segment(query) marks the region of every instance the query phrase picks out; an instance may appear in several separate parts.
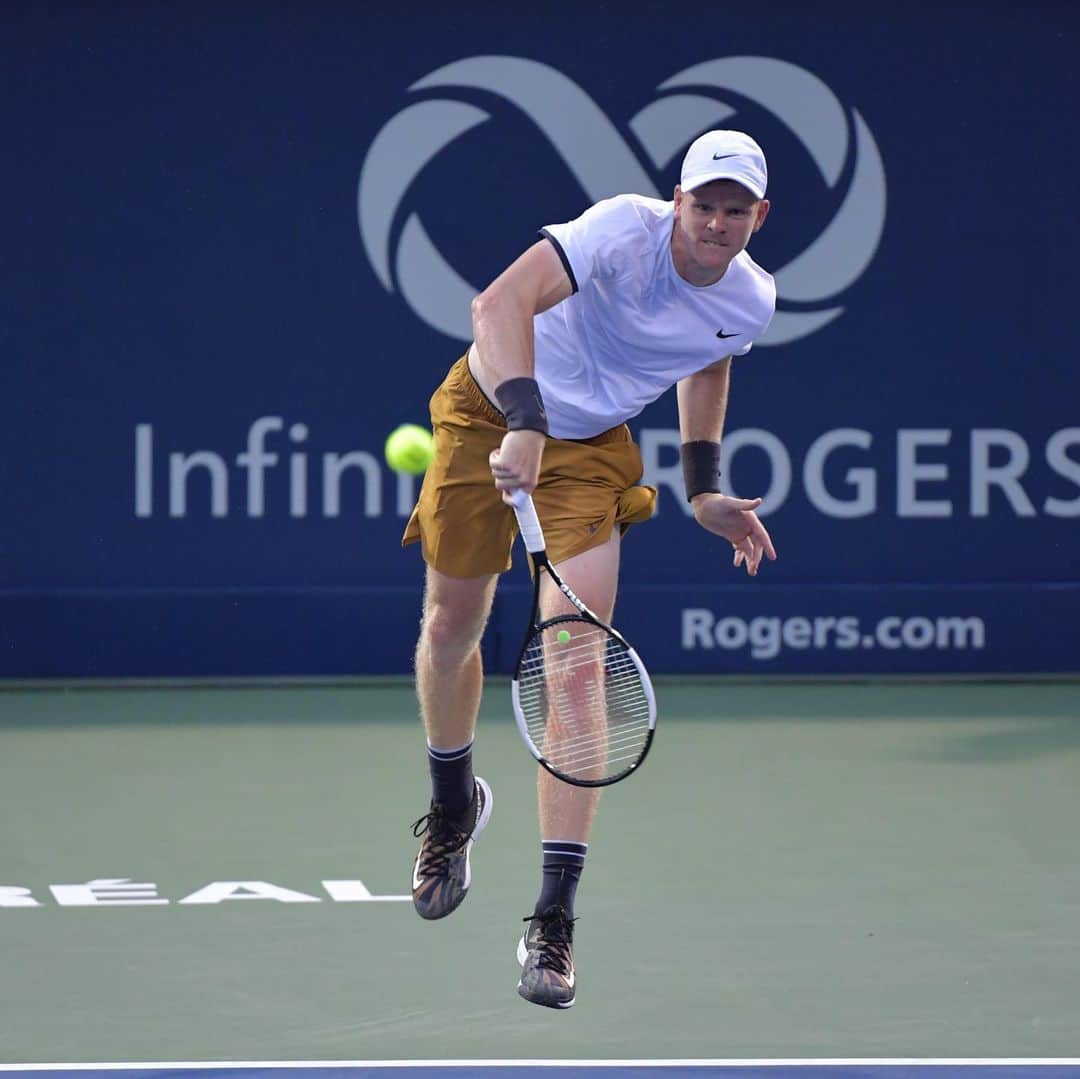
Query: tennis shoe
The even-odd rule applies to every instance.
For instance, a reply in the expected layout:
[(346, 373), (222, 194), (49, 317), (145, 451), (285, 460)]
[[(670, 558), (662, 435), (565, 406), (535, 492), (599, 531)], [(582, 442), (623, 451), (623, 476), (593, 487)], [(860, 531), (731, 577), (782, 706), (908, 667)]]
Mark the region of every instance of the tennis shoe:
[(565, 1009), (571, 1007), (575, 1000), (575, 971), (573, 957), (573, 920), (562, 906), (556, 905), (523, 919), (529, 924), (518, 944), (517, 957), (522, 969), (518, 990), (519, 995), (530, 1002), (552, 1008)]
[(432, 802), (428, 813), (413, 824), (413, 834), (423, 841), (414, 863), (412, 878), (412, 896), (415, 909), (422, 918), (430, 920), (443, 918), (453, 912), (463, 902), (471, 883), (470, 853), (472, 846), (491, 819), (493, 800), (491, 789), (483, 779), (476, 777), (474, 795), (463, 818), (451, 818), (443, 805)]

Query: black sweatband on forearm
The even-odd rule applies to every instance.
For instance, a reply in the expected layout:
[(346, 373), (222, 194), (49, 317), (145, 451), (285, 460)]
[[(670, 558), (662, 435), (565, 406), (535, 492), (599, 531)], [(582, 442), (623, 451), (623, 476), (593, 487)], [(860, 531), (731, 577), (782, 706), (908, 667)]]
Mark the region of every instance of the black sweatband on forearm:
[(691, 500), (697, 495), (703, 493), (721, 493), (720, 480), (720, 443), (705, 440), (681, 443), (681, 458), (687, 501)]
[(517, 377), (506, 380), (496, 387), (494, 393), (500, 409), (505, 417), (509, 430), (525, 429), (538, 431), (546, 435), (548, 431), (547, 417), (539, 386), (534, 379), (526, 377)]

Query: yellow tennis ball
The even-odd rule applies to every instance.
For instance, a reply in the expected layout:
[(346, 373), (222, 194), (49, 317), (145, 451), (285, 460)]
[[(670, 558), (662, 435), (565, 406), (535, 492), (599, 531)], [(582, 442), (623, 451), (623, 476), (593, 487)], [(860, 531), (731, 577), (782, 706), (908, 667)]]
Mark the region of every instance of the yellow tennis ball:
[(566, 629), (558, 630), (557, 637), (558, 642), (564, 644), (569, 642), (571, 638), (571, 634)]
[(434, 440), (430, 430), (415, 424), (401, 424), (386, 439), (384, 449), (385, 459), (393, 471), (417, 475), (424, 473), (434, 456)]

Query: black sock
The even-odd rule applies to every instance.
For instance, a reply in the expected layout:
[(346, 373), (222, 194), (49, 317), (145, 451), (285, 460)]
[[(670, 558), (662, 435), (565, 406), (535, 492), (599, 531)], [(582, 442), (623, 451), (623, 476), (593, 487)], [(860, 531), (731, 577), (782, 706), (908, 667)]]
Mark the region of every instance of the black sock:
[(538, 914), (553, 905), (560, 905), (565, 909), (569, 917), (573, 918), (576, 891), (584, 865), (588, 844), (571, 841), (547, 840), (542, 842), (543, 858), (542, 887), (534, 909)]
[(432, 800), (444, 806), (452, 818), (462, 816), (474, 797), (475, 787), (472, 763), (472, 740), (465, 745), (454, 749), (440, 749), (428, 745), (429, 768), (432, 782)]

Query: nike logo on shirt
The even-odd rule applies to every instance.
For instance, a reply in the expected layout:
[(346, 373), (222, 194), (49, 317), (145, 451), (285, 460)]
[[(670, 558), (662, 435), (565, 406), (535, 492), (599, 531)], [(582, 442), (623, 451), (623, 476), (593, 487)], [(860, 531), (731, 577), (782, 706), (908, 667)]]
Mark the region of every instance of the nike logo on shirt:
[(717, 338), (722, 339), (730, 338), (739, 335), (739, 332), (737, 331), (733, 333), (724, 333), (722, 329), (718, 330), (716, 334)]

